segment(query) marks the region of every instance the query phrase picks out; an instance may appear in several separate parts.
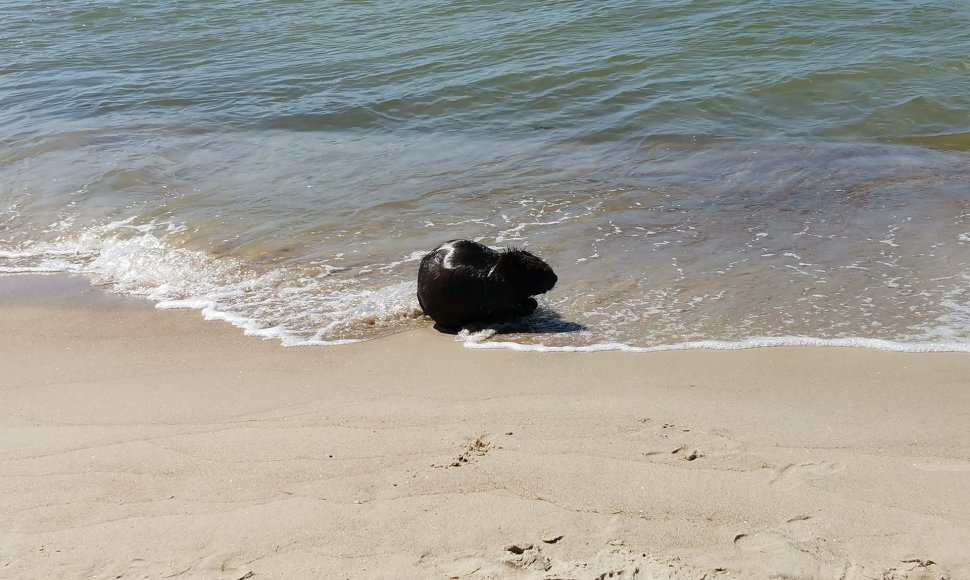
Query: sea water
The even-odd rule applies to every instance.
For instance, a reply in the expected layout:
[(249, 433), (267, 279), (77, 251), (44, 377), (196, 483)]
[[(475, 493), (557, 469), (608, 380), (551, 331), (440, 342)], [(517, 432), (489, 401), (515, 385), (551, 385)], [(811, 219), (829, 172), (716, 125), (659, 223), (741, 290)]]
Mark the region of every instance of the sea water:
[(469, 329), (458, 336), (471, 347), (563, 350), (725, 348), (780, 344), (865, 346), (896, 350), (970, 351), (970, 3), (946, 1), (789, 2), (739, 1), (592, 2), (435, 1), (341, 2), (199, 0), (0, 2), (0, 273), (73, 272), (117, 292), (143, 296), (166, 308), (191, 308), (288, 345), (338, 344), (430, 325), (414, 297), (420, 256), (445, 239), (471, 238), (493, 247), (523, 246), (549, 261), (560, 278), (535, 315), (518, 323)]

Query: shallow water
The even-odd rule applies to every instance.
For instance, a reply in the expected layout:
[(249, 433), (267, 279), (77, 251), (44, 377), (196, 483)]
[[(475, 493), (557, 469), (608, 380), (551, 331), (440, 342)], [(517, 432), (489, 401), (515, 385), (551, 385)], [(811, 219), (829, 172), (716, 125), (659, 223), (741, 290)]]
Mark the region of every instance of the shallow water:
[(725, 348), (758, 344), (856, 344), (906, 350), (970, 350), (970, 90), (970, 5), (946, 2), (791, 3), (787, 2), (564, 3), (539, 7), (508, 3), (117, 2), (1, 3), (0, 51), (9, 57), (0, 70), (0, 272), (75, 271), (120, 292), (145, 296), (165, 307), (192, 307), (287, 344), (322, 344), (369, 338), (425, 325), (413, 293), (417, 262), (425, 251), (448, 238), (468, 237), (493, 246), (522, 245), (549, 260), (561, 278), (535, 318), (463, 336), (470, 346), (649, 349), (676, 346)]

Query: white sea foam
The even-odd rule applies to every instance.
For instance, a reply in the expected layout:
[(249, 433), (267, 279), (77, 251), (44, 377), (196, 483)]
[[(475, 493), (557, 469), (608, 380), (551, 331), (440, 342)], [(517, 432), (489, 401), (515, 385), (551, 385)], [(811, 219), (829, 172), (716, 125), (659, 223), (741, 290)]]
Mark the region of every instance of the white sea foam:
[[(262, 270), (233, 257), (213, 257), (202, 251), (172, 247), (165, 238), (179, 229), (168, 224), (133, 224), (126, 220), (87, 229), (72, 238), (65, 237), (0, 253), (2, 274), (67, 272), (83, 275), (116, 292), (143, 297), (155, 302), (159, 309), (187, 309), (199, 311), (206, 320), (223, 320), (241, 329), (247, 335), (280, 340), (285, 346), (347, 344), (361, 339), (351, 335), (360, 334), (364, 337), (373, 332), (420, 316), (414, 282), (383, 284), (378, 280), (367, 284), (355, 278), (330, 281), (333, 275), (346, 269), (318, 263), (310, 267), (272, 267)], [(405, 256), (402, 260), (379, 266), (384, 272), (420, 258), (424, 253), (415, 251)]]
[(895, 352), (918, 353), (943, 352), (970, 352), (970, 343), (958, 342), (924, 343), (910, 343), (868, 338), (850, 338), (828, 339), (795, 336), (775, 337), (757, 337), (736, 341), (720, 341), (712, 340), (683, 342), (645, 347), (632, 346), (627, 344), (611, 342), (586, 345), (550, 346), (539, 344), (527, 344), (504, 341), (487, 341), (496, 334), (485, 331), (476, 333), (460, 334), (457, 338), (468, 349), (502, 349), (533, 352), (594, 352), (617, 351), (635, 353), (644, 353), (681, 350), (740, 350), (770, 347), (841, 347), (860, 348)]
[(15, 267), (5, 266), (0, 266), (0, 273), (7, 274), (16, 274), (39, 273), (37, 274), (64, 272), (63, 268), (57, 268), (50, 266), (19, 266)]

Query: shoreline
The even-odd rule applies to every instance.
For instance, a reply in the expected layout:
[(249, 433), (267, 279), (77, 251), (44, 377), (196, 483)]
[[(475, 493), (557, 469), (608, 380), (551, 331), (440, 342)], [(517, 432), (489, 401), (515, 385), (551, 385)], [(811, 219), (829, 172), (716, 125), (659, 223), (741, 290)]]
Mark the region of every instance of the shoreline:
[[(294, 347), (325, 348), (380, 341), (397, 334), (423, 331), (422, 329), (398, 330), (382, 336), (356, 339), (341, 339), (304, 342), (289, 344), (277, 333), (260, 331), (250, 332), (247, 325), (248, 319), (230, 313), (186, 306), (172, 306), (172, 301), (156, 301), (146, 297), (126, 295), (94, 286), (84, 274), (58, 273), (25, 273), (0, 273), (0, 304), (12, 305), (51, 304), (59, 308), (68, 305), (76, 307), (109, 308), (117, 306), (186, 312), (201, 315), (205, 322), (224, 322), (249, 337), (279, 343), (286, 348)], [(646, 354), (662, 352), (707, 350), (730, 351), (771, 348), (790, 348), (859, 349), (908, 354), (937, 353), (970, 353), (970, 343), (947, 342), (941, 343), (909, 342), (872, 338), (853, 337), (826, 339), (807, 336), (764, 336), (735, 340), (720, 340), (710, 339), (642, 347), (621, 343), (601, 343), (590, 345), (549, 346), (544, 344), (520, 343), (503, 341), (501, 332), (480, 337), (482, 330), (455, 337), (453, 341), (469, 350), (502, 350), (536, 353), (612, 353)]]
[(0, 522), (0, 575), (13, 578), (49, 576), (106, 578), (152, 575), (210, 578), (330, 576), (420, 578), (593, 577), (610, 573), (646, 577), (970, 578), (970, 388), (970, 356), (959, 353), (896, 353), (853, 348), (797, 347), (652, 352), (542, 353), (468, 349), (428, 327), (350, 345), (297, 349), (249, 336), (224, 322), (205, 322), (197, 311), (155, 310), (150, 302), (109, 294), (66, 275), (0, 277), (0, 352), (11, 362), (0, 381)]

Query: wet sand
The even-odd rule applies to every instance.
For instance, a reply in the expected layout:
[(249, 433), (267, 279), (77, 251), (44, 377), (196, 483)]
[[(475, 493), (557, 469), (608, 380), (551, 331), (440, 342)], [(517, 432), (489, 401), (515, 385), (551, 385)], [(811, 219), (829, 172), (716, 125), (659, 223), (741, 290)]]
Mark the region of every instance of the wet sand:
[(468, 350), (430, 327), (348, 347), (290, 348), (244, 335), (226, 323), (203, 321), (196, 312), (154, 310), (148, 302), (118, 298), (64, 276), (0, 276), (0, 578), (338, 578), (593, 578), (613, 576), (651, 578), (970, 578), (970, 356), (963, 354), (905, 354), (853, 349), (795, 348), (650, 353), (527, 353)]

